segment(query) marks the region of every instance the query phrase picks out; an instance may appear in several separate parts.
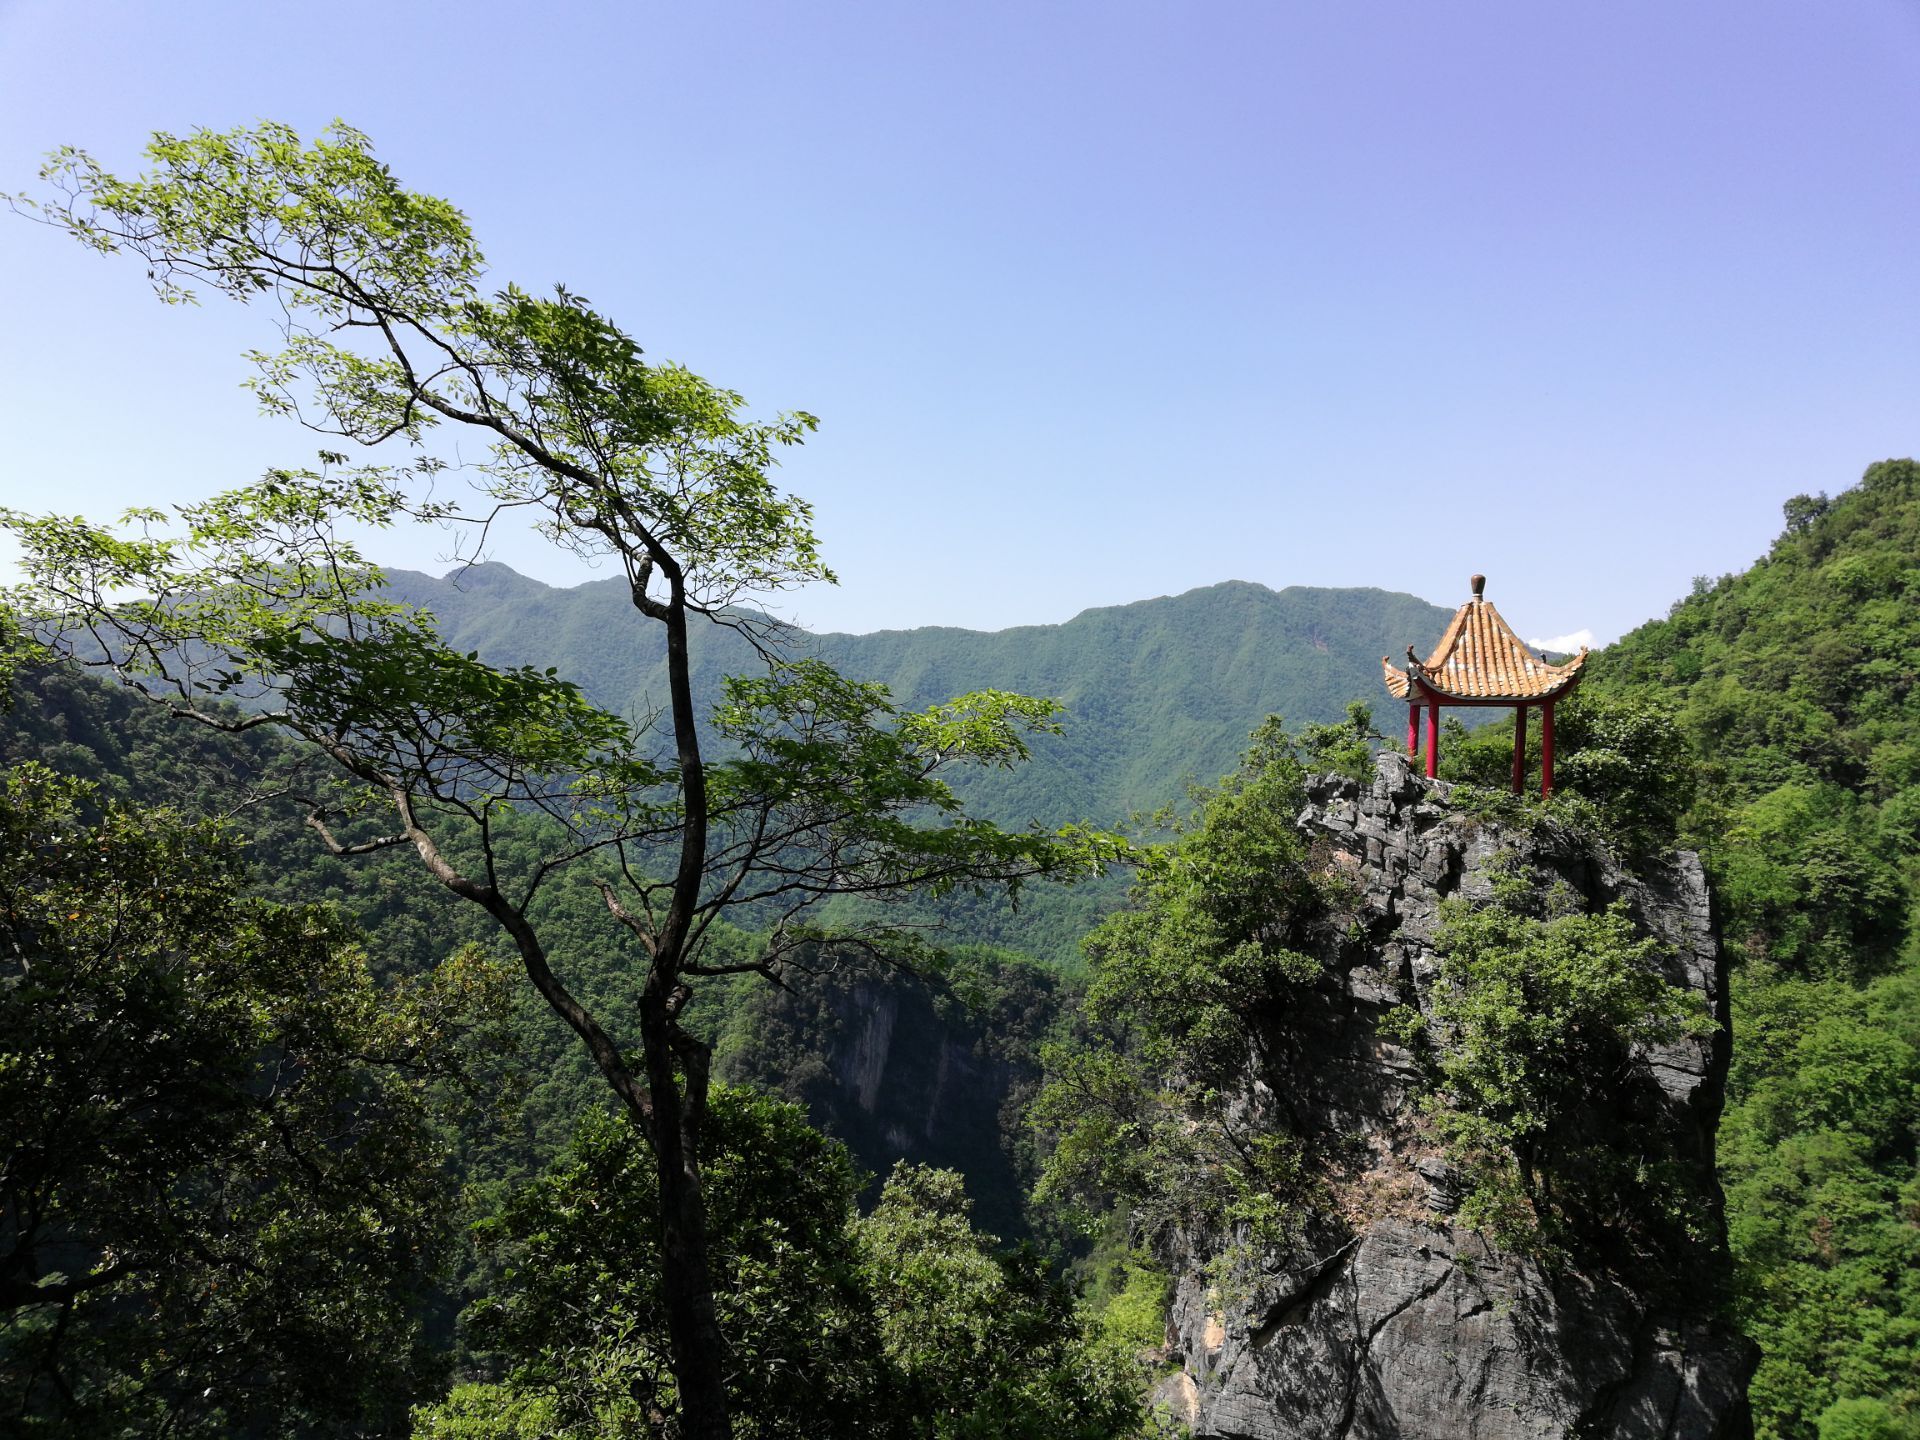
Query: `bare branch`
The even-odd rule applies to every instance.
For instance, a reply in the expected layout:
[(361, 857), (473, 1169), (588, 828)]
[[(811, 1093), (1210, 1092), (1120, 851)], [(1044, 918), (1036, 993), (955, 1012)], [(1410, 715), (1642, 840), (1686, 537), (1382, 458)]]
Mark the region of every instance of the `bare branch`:
[(313, 810), (306, 815), (305, 824), (317, 833), (328, 853), (337, 857), (357, 856), (408, 844), (412, 838), (404, 832), (348, 844), (340, 842), (324, 822), (319, 811)]

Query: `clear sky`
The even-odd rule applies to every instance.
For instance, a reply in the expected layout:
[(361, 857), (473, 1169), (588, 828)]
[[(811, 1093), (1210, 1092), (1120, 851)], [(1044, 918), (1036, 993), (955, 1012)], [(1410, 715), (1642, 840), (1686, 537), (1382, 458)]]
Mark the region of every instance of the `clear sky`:
[[(29, 190), (42, 152), (72, 142), (126, 168), (149, 131), (282, 119), (310, 132), (338, 115), (367, 132), (402, 179), (465, 208), (501, 282), (568, 283), (662, 356), (745, 393), (758, 410), (811, 409), (824, 427), (784, 476), (812, 500), (840, 589), (794, 597), (789, 610), (818, 629), (1031, 623), (1219, 581), (1383, 586), (1457, 604), (1472, 570), (1524, 635), (1615, 634), (1665, 610), (1695, 576), (1742, 568), (1766, 548), (1788, 495), (1847, 487), (1870, 461), (1920, 449), (1920, 5), (1913, 0), (1516, 3), (981, 3), (362, 3), (143, 3), (0, 0), (0, 191)], [(202, 494), (311, 457), (318, 441), (256, 418), (237, 384), (266, 317), (218, 304), (185, 313), (153, 302), (135, 265), (97, 260), (52, 233), (0, 214), (0, 499), (93, 514)], [(589, 577), (509, 536), (495, 556), (555, 584)], [(436, 570), (444, 538), (393, 536), (378, 558)]]

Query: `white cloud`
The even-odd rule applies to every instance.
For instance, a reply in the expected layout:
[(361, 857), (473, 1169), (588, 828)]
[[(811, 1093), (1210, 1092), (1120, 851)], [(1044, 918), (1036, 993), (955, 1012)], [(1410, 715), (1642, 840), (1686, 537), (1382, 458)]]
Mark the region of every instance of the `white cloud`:
[(1537, 651), (1560, 653), (1573, 653), (1584, 647), (1592, 647), (1594, 640), (1594, 631), (1584, 628), (1567, 634), (1553, 637), (1529, 639), (1527, 643)]

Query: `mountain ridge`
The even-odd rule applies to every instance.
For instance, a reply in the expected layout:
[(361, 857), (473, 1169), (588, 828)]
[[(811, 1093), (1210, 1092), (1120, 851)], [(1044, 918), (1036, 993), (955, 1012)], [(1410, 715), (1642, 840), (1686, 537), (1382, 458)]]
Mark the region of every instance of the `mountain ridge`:
[[(1250, 728), (1270, 712), (1297, 724), (1337, 719), (1351, 699), (1379, 700), (1378, 657), (1436, 637), (1452, 612), (1412, 596), (1371, 587), (1271, 587), (1230, 579), (1174, 595), (1087, 609), (1065, 622), (983, 631), (957, 627), (915, 627), (862, 633), (792, 630), (792, 650), (828, 661), (850, 678), (882, 682), (902, 708), (924, 707), (979, 688), (1015, 690), (1057, 699), (1066, 707), (1066, 736), (1037, 736), (1030, 766), (972, 775), (962, 789), (971, 806), (1002, 823), (1112, 822), (1177, 801), (1191, 780), (1209, 780), (1231, 768)], [(664, 695), (661, 640), (631, 613), (623, 580), (608, 578), (560, 588), (526, 577), (496, 561), (437, 577), (416, 571), (387, 571), (394, 598), (432, 610), (447, 641), (500, 664), (554, 666), (601, 705), (637, 715), (656, 710)], [(747, 642), (721, 626), (693, 636), (694, 684), (703, 709), (719, 698), (721, 678), (759, 664)]]
[[(1393, 600), (1411, 600), (1445, 610), (1412, 594), (1376, 586), (1322, 586), (1288, 585), (1277, 588), (1255, 581), (1230, 578), (1182, 590), (1105, 605), (1088, 605), (1062, 621), (1033, 621), (992, 629), (940, 623), (914, 626), (887, 626), (868, 631), (818, 630), (799, 622), (785, 622), (798, 631), (815, 637), (860, 639), (921, 633), (937, 633), (997, 638), (1023, 631), (1053, 630), (1107, 613), (1223, 592), (1244, 590), (1278, 598), (1319, 594), (1375, 596)], [(616, 576), (603, 576), (561, 586), (519, 572), (504, 561), (485, 560), (452, 566), (439, 575), (406, 567), (380, 567), (389, 581), (399, 580), (402, 588), (449, 586), (462, 591), (455, 577), (472, 577), (483, 589), (499, 586), (516, 586), (529, 595), (570, 594), (604, 587), (624, 595), (625, 582)]]

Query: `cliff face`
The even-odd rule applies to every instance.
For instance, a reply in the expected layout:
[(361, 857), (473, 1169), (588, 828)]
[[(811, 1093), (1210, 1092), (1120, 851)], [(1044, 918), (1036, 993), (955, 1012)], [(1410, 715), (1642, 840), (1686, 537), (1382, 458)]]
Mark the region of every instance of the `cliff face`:
[(1575, 1256), (1554, 1268), (1502, 1251), (1455, 1219), (1455, 1179), (1417, 1108), (1421, 1074), (1413, 1056), (1377, 1031), (1379, 1017), (1401, 1004), (1431, 1012), (1440, 902), (1488, 895), (1496, 857), (1562, 880), (1593, 911), (1624, 898), (1637, 925), (1663, 942), (1665, 978), (1703, 996), (1722, 1027), (1712, 1039), (1682, 1039), (1643, 1053), (1613, 1102), (1656, 1117), (1708, 1205), (1716, 1250), (1725, 1251), (1711, 1161), (1728, 1055), (1726, 981), (1703, 873), (1696, 858), (1682, 853), (1651, 878), (1628, 877), (1605, 852), (1548, 823), (1511, 830), (1439, 804), (1449, 787), (1415, 777), (1401, 756), (1383, 755), (1369, 787), (1335, 779), (1316, 782), (1302, 820), (1359, 889), (1358, 925), (1302, 1008), (1290, 1016), (1285, 1073), (1250, 1071), (1243, 1103), (1249, 1124), (1282, 1112), (1296, 1133), (1338, 1138), (1354, 1158), (1331, 1187), (1334, 1198), (1283, 1251), (1259, 1253), (1249, 1278), (1224, 1287), (1206, 1269), (1222, 1246), (1214, 1236), (1175, 1237), (1176, 1294), (1171, 1324), (1182, 1372), (1161, 1385), (1160, 1399), (1199, 1436), (1292, 1440), (1411, 1437), (1511, 1440), (1593, 1436), (1709, 1440), (1749, 1434), (1744, 1392), (1753, 1362), (1752, 1348), (1712, 1312), (1711, 1283), (1674, 1283), (1614, 1258)]
[(1016, 1144), (1018, 1117), (1038, 1078), (1035, 1050), (1063, 1006), (1056, 984), (1043, 971), (1012, 967), (988, 971), (972, 1010), (926, 983), (903, 974), (828, 972), (785, 991), (763, 991), (739, 1042), (722, 1053), (723, 1077), (752, 1083), (804, 1103), (811, 1121), (846, 1144), (860, 1168), (882, 1178), (898, 1159), (956, 1169), (964, 1173), (976, 1220), (983, 1228), (1012, 1240), (1028, 1233), (1020, 1202), (1032, 1180)]

